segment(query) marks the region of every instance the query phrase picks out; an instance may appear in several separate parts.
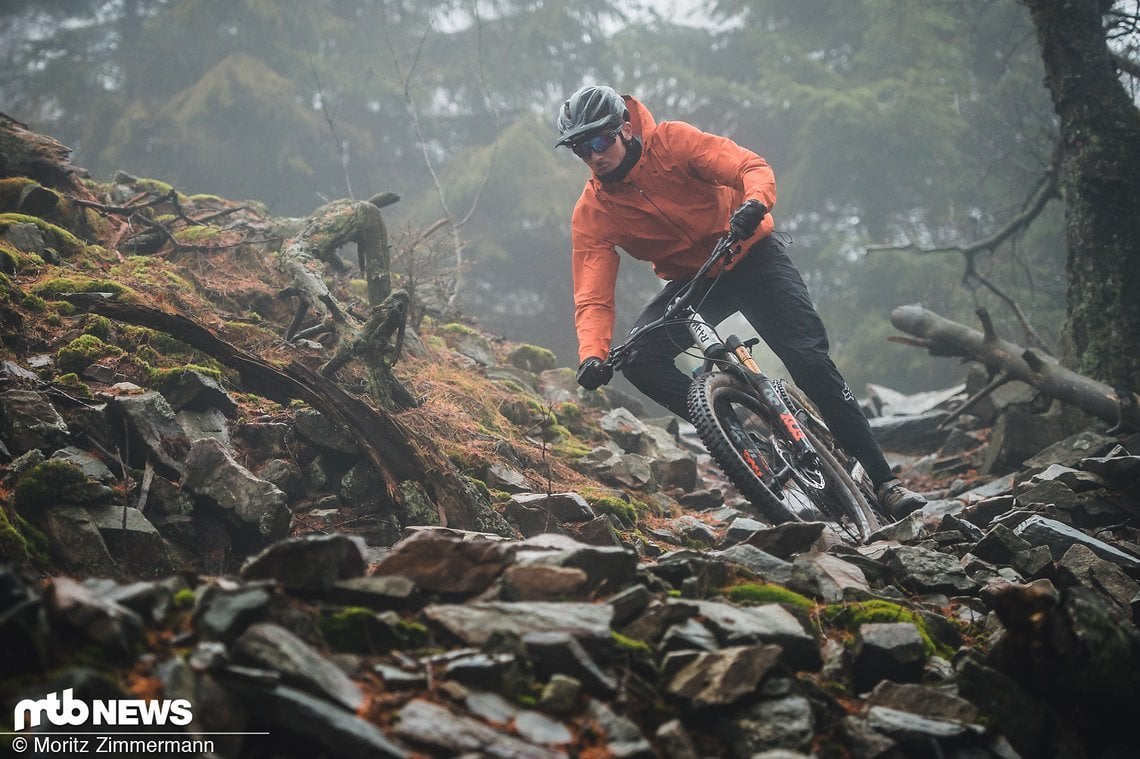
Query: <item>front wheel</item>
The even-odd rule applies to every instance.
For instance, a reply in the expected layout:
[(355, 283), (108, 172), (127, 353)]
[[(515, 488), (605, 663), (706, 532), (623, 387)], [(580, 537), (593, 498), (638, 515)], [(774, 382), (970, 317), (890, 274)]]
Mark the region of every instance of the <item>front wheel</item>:
[(765, 403), (745, 380), (723, 371), (700, 375), (690, 386), (688, 401), (690, 418), (711, 456), (734, 486), (771, 522), (828, 520), (856, 541), (863, 541), (876, 525), (867, 519), (868, 507), (857, 486), (839, 464), (822, 439), (806, 426), (801, 431), (816, 452), (801, 455), (781, 425), (771, 426), (767, 420), (774, 416)]

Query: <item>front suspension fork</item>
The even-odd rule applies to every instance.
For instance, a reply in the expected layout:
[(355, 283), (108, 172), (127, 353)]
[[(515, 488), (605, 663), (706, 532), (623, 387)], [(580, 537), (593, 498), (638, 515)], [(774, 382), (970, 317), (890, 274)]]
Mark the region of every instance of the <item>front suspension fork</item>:
[(817, 454), (807, 439), (795, 414), (785, 401), (773, 382), (760, 368), (751, 354), (751, 347), (757, 343), (758, 339), (742, 341), (735, 335), (730, 335), (724, 342), (726, 352), (735, 355), (744, 371), (738, 372), (753, 388), (771, 411), (773, 417), (772, 421), (785, 430), (788, 439), (792, 442), (795, 458)]

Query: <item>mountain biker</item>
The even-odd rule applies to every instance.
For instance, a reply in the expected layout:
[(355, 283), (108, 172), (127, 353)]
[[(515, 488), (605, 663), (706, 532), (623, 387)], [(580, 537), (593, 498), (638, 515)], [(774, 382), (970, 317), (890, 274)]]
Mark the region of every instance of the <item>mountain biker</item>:
[[(722, 267), (724, 271), (706, 300), (698, 293), (699, 313), (714, 325), (738, 310), (783, 362), (795, 384), (815, 403), (840, 445), (862, 463), (874, 484), (880, 505), (896, 519), (923, 507), (927, 499), (903, 486), (893, 475), (853, 395), (830, 357), (826, 330), (811, 301), (806, 286), (773, 231), (775, 225), (769, 212), (776, 200), (774, 172), (762, 157), (721, 136), (706, 133), (680, 120), (657, 123), (644, 104), (607, 86), (582, 86), (560, 106), (555, 123), (561, 135), (555, 146), (568, 146), (593, 171), (572, 213), (572, 273), (580, 364), (576, 381), (590, 391), (611, 380), (613, 370), (603, 363), (611, 344), (615, 317), (615, 289), (620, 249), (631, 257), (650, 262), (656, 274), (667, 282), (662, 292), (644, 307), (633, 328), (660, 318), (668, 304), (705, 261), (716, 241), (730, 230), (741, 243), (741, 251), (729, 264), (712, 269), (704, 287), (708, 290)], [(683, 324), (646, 334), (621, 370), (636, 388), (682, 418), (687, 418), (686, 396), (691, 379), (676, 367), (673, 360), (694, 342)]]

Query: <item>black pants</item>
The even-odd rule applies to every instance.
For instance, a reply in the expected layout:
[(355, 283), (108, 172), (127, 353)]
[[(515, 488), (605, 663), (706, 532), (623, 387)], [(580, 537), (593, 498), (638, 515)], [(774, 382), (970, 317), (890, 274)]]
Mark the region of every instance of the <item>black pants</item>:
[[(714, 283), (707, 279), (704, 291), (692, 301), (706, 321), (715, 325), (738, 310), (785, 365), (794, 383), (815, 403), (840, 445), (861, 462), (876, 486), (893, 476), (854, 396), (828, 354), (829, 345), (825, 327), (811, 301), (805, 283), (779, 241), (770, 236), (756, 243), (746, 257)], [(694, 344), (685, 324), (658, 330), (642, 339), (635, 353), (621, 370), (636, 388), (682, 418), (688, 418), (686, 398), (691, 378), (674, 366), (675, 357)], [(686, 281), (671, 281), (640, 313), (633, 328), (658, 319)]]

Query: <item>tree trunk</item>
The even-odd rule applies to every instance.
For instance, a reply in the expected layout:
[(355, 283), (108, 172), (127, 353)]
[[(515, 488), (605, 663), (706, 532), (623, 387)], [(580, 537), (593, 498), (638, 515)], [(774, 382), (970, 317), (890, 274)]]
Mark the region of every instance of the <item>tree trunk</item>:
[[(364, 359), (371, 395), (378, 406), (388, 411), (415, 406), (415, 400), (391, 372), (390, 365), (398, 358), (399, 346), (390, 350), (386, 341), (394, 334), (403, 337), (407, 311), (407, 294), (391, 294), (390, 253), (386, 230), (380, 208), (399, 200), (395, 193), (381, 193), (366, 201), (337, 200), (320, 207), (306, 219), (302, 228), (283, 245), (278, 265), (292, 278), (293, 288), (286, 292), (303, 298), (285, 339), (294, 338), (311, 305), (324, 317), (317, 330), (336, 332), (338, 345), (336, 356), (321, 369), (321, 374), (329, 378), (350, 359), (360, 357)], [(373, 314), (363, 327), (339, 304), (324, 281), (321, 261), (343, 270), (337, 250), (350, 241), (357, 245), (360, 270), (366, 281)]]
[(1062, 355), (1065, 363), (1082, 373), (1117, 387), (1140, 389), (1140, 350), (1136, 350), (1140, 321), (1140, 112), (1121, 84), (1106, 43), (1102, 15), (1112, 7), (1110, 0), (1022, 0), (1031, 13), (1041, 47), (1047, 82), (1060, 122), (1062, 147), (1061, 188), (1066, 204), (1068, 302)]

